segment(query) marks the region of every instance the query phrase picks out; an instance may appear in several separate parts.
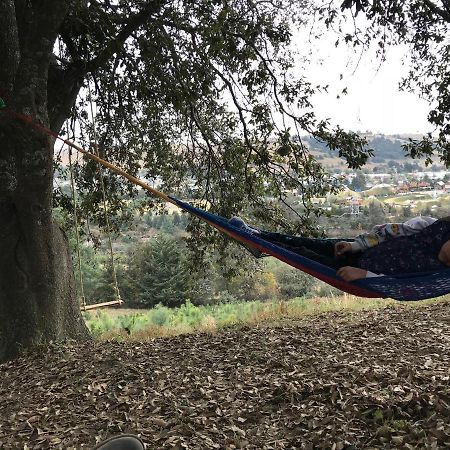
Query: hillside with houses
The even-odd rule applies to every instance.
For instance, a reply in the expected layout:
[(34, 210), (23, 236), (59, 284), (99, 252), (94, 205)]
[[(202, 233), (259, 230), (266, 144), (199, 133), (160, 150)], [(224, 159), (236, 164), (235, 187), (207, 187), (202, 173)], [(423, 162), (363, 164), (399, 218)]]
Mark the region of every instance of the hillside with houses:
[(352, 170), (347, 168), (344, 161), (322, 143), (310, 136), (305, 136), (301, 138), (310, 151), (345, 188), (341, 194), (325, 199), (315, 199), (315, 203), (320, 203), (330, 212), (335, 215), (359, 215), (371, 203), (383, 208), (386, 215), (392, 217), (398, 215), (399, 211), (406, 208), (408, 214), (437, 213), (441, 215), (446, 215), (447, 207), (447, 197), (450, 193), (450, 173), (439, 159), (435, 159), (432, 165), (426, 166), (423, 160), (415, 160), (408, 156), (402, 147), (412, 139), (420, 139), (421, 136), (411, 135), (386, 135), (367, 133), (362, 133), (368, 142), (368, 146), (373, 150), (373, 156), (369, 158), (367, 163), (362, 170)]

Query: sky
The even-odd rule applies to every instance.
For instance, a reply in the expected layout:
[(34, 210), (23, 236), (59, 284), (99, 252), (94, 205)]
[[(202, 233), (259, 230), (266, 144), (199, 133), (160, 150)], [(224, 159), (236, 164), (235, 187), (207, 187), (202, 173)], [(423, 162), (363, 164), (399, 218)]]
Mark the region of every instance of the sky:
[[(431, 106), (416, 94), (399, 91), (399, 85), (402, 75), (407, 74), (407, 65), (401, 65), (406, 53), (406, 48), (392, 48), (388, 50), (387, 61), (381, 65), (375, 60), (374, 55), (365, 54), (361, 57), (344, 45), (334, 46), (335, 38), (320, 40), (318, 46), (313, 53), (313, 60), (304, 73), (312, 82), (330, 84), (329, 93), (318, 94), (313, 97), (313, 102), (317, 116), (321, 118), (329, 118), (335, 124), (339, 124), (342, 128), (354, 131), (370, 132), (388, 134), (422, 134), (433, 130), (426, 118)], [(299, 48), (302, 44), (302, 37), (299, 35), (294, 42)], [(348, 94), (337, 97), (346, 85), (348, 89)], [(339, 74), (343, 74), (343, 80), (339, 79)]]

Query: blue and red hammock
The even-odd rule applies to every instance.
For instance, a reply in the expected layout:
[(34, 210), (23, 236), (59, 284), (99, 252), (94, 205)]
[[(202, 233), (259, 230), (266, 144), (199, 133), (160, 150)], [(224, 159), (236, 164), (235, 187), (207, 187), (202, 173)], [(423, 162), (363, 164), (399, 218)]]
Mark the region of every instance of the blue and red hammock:
[(246, 232), (229, 224), (227, 219), (195, 207), (172, 196), (167, 195), (151, 187), (139, 179), (127, 173), (118, 167), (102, 159), (70, 141), (61, 137), (56, 133), (44, 126), (34, 121), (32, 117), (14, 111), (7, 107), (0, 99), (0, 107), (11, 116), (16, 118), (53, 137), (64, 142), (89, 158), (96, 161), (116, 173), (126, 178), (133, 183), (140, 186), (163, 200), (174, 204), (183, 210), (194, 215), (239, 242), (255, 248), (323, 281), (328, 284), (350, 294), (371, 298), (391, 298), (402, 301), (410, 301), (436, 297), (450, 293), (450, 268), (437, 271), (368, 278), (347, 282), (338, 276), (336, 270), (307, 258), (282, 247), (264, 240), (257, 236)]
[(405, 301), (418, 300), (437, 297), (450, 292), (450, 268), (432, 272), (426, 272), (377, 277), (366, 278), (351, 282), (346, 282), (336, 274), (336, 270), (307, 258), (282, 247), (264, 240), (257, 236), (244, 231), (229, 224), (227, 219), (198, 208), (171, 196), (171, 200), (182, 209), (198, 217), (232, 238), (248, 246), (256, 248), (266, 254), (270, 255), (343, 291), (358, 296), (372, 298), (385, 298), (389, 297), (398, 300)]

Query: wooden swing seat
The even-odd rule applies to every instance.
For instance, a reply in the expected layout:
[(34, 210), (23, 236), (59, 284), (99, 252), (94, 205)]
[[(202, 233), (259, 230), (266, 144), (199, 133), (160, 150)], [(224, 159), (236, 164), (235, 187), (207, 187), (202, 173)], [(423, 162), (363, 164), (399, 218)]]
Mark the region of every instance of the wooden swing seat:
[(121, 305), (125, 302), (121, 299), (111, 301), (94, 304), (85, 305), (80, 307), (81, 311), (85, 311), (100, 308), (111, 306), (116, 306)]

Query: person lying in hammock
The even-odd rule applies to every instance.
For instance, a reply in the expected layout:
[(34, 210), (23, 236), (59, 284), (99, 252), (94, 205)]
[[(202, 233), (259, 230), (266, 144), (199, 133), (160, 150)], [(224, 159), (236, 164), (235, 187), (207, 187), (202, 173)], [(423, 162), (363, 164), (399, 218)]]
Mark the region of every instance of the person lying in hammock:
[[(353, 281), (361, 278), (438, 270), (450, 265), (450, 217), (439, 219), (428, 217), (417, 217), (402, 223), (388, 223), (376, 226), (369, 232), (358, 236), (352, 240), (320, 239), (288, 235), (260, 230), (250, 227), (241, 218), (235, 217), (229, 220), (229, 224), (255, 235), (260, 238), (337, 270), (337, 274), (346, 281)], [(255, 257), (265, 256), (258, 249), (247, 247)]]

